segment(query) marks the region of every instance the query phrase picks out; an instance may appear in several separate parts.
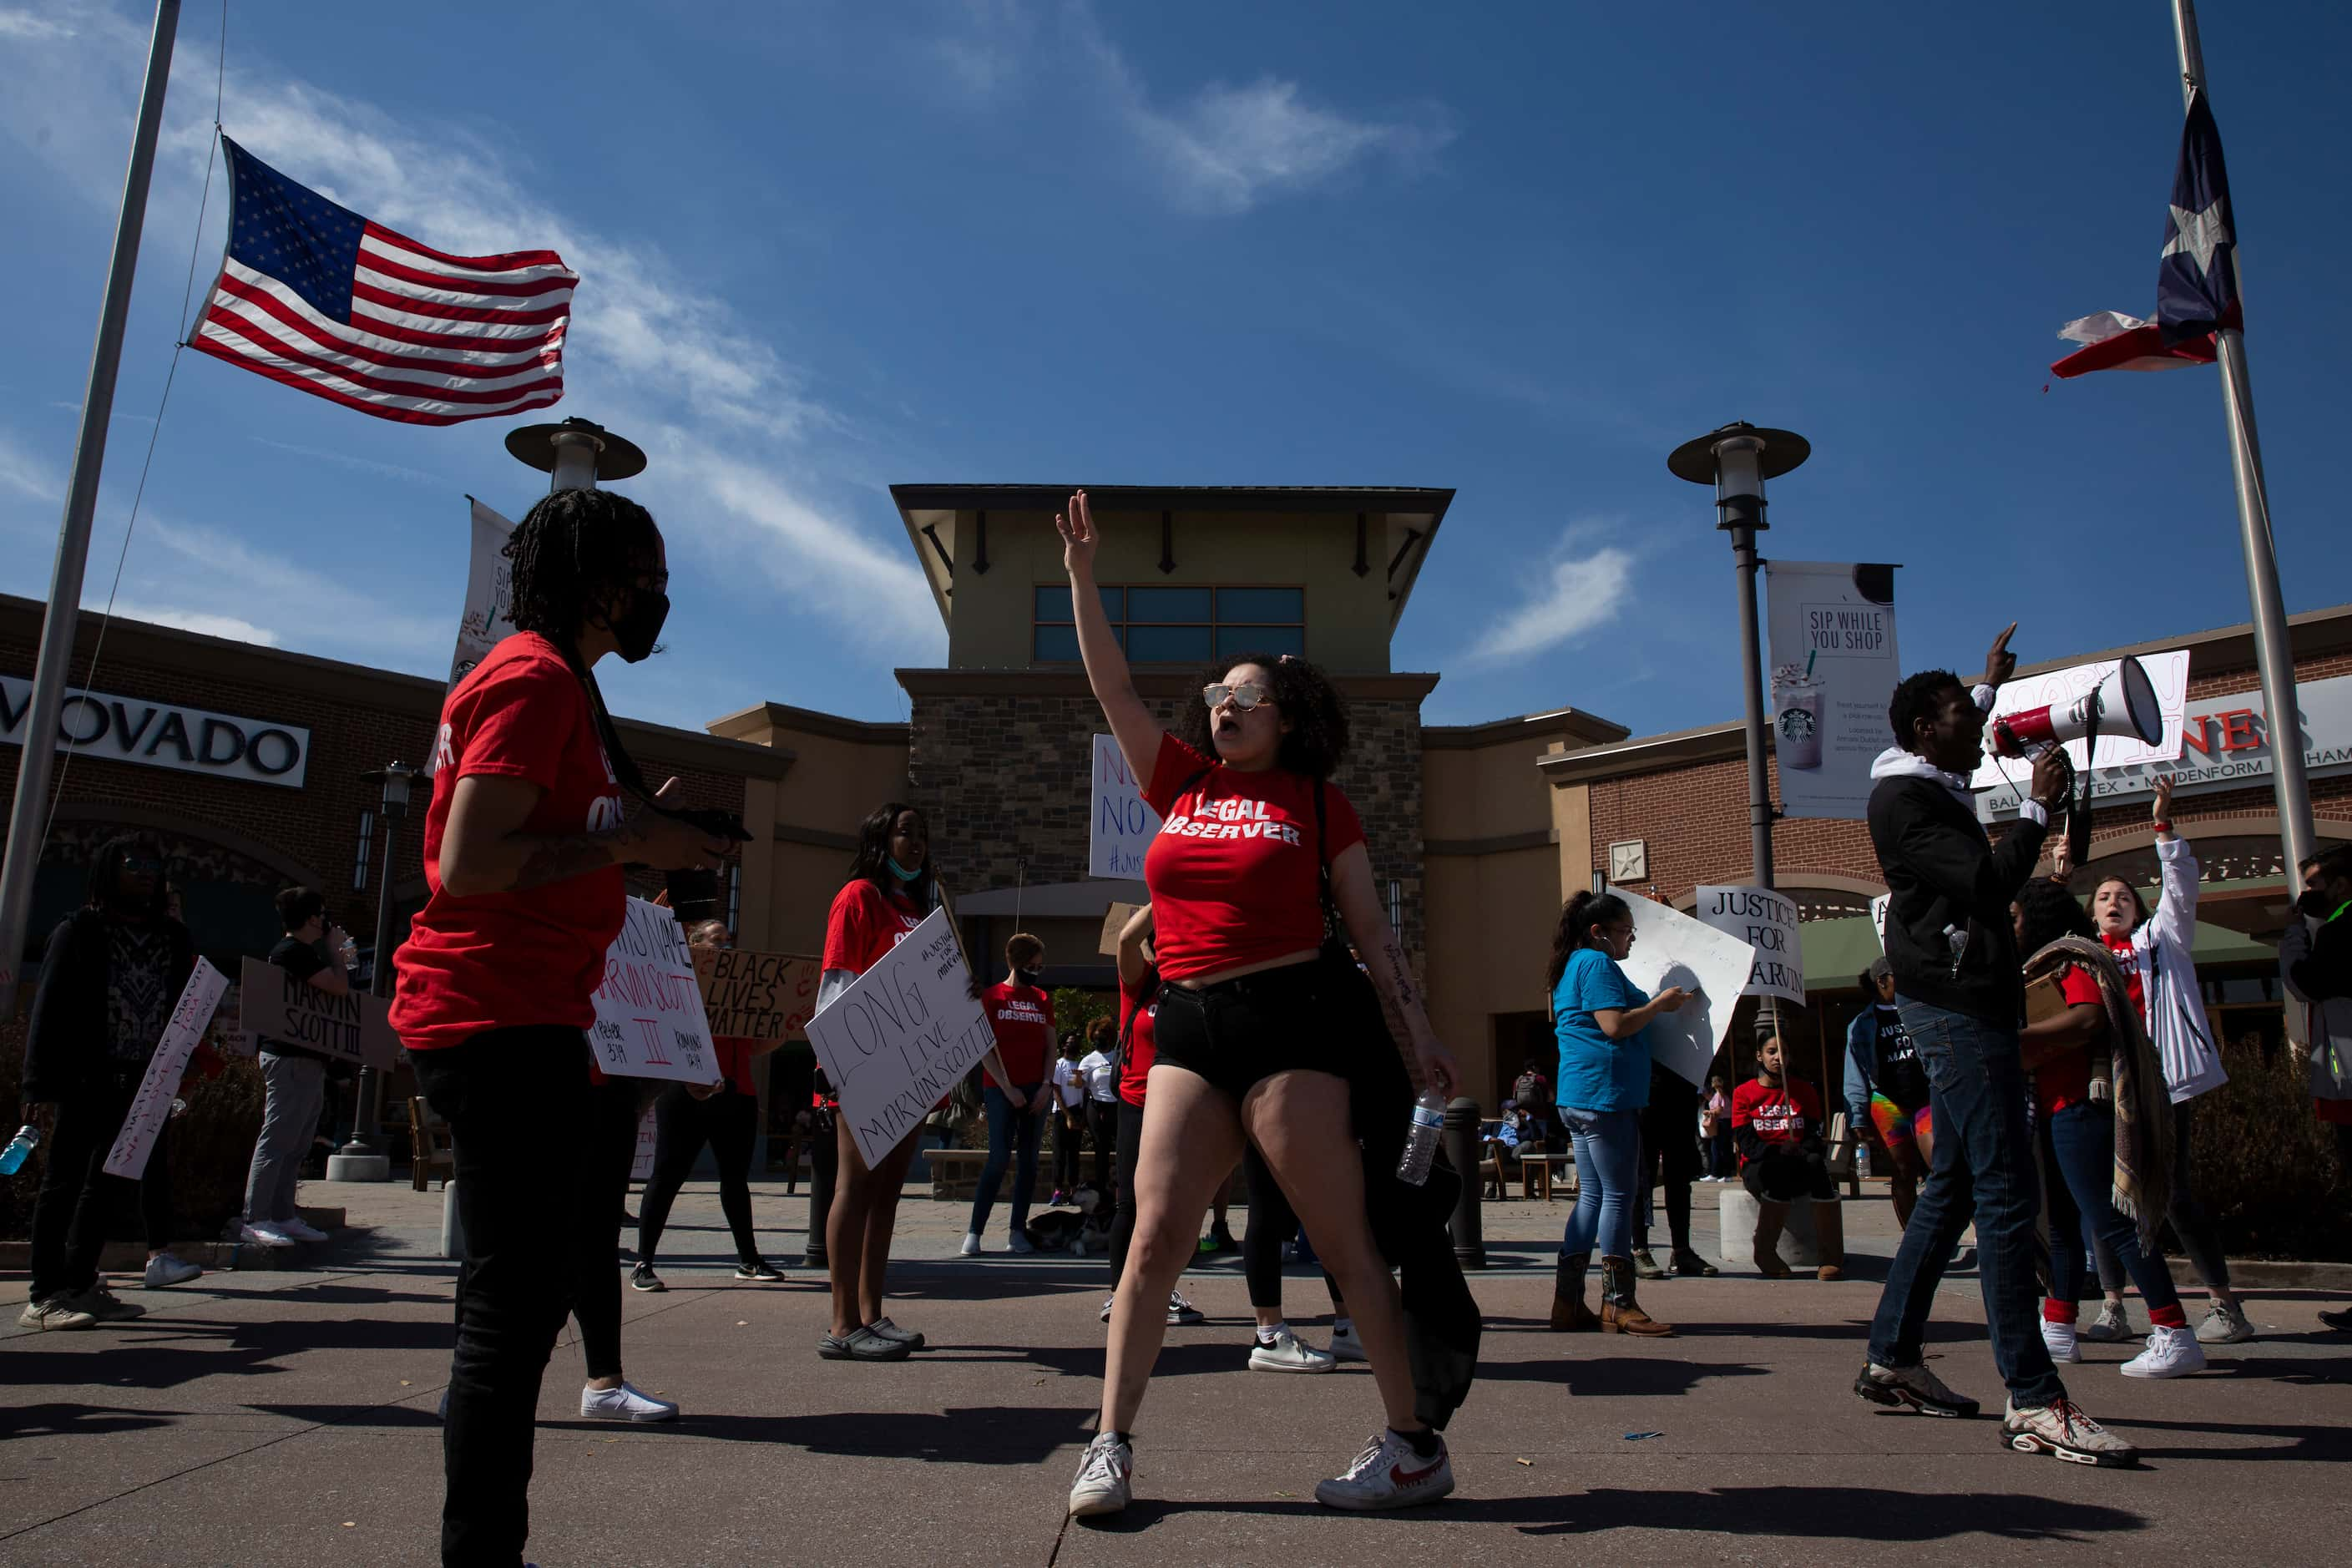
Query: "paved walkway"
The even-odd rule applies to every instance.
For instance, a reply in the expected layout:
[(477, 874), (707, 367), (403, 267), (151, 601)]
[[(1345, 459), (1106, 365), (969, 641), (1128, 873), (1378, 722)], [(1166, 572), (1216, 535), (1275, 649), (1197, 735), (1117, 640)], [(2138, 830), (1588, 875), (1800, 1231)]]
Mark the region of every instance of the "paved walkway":
[[(1245, 1301), (1235, 1262), (1208, 1264), (1187, 1281), (1212, 1322), (1171, 1332), (1138, 1433), (1138, 1506), (1111, 1525), (1064, 1527), (1061, 1504), (1098, 1394), (1100, 1260), (956, 1258), (964, 1210), (909, 1193), (893, 1277), (895, 1314), (938, 1346), (904, 1365), (847, 1366), (814, 1356), (826, 1312), (822, 1279), (800, 1269), (782, 1286), (737, 1285), (712, 1188), (698, 1183), (680, 1202), (663, 1264), (670, 1293), (626, 1297), (631, 1377), (684, 1404), (675, 1426), (617, 1427), (577, 1418), (578, 1350), (558, 1348), (541, 1408), (531, 1556), (541, 1564), (1214, 1564), (1524, 1562), (1852, 1563), (2020, 1559), (2065, 1542), (2070, 1561), (2338, 1562), (2352, 1439), (2352, 1340), (2320, 1331), (2314, 1311), (2346, 1298), (2303, 1287), (2261, 1291), (2248, 1301), (2263, 1338), (2220, 1352), (2200, 1378), (2146, 1384), (2114, 1375), (2133, 1347), (2092, 1347), (2070, 1381), (2084, 1404), (2144, 1448), (2139, 1472), (2095, 1472), (2007, 1452), (1992, 1426), (1876, 1413), (1847, 1394), (1894, 1232), (1883, 1199), (1846, 1205), (1858, 1281), (1673, 1280), (1643, 1288), (1644, 1303), (1684, 1328), (1677, 1340), (1560, 1339), (1543, 1331), (1550, 1253), (1566, 1205), (1492, 1204), (1485, 1213), (1496, 1266), (1475, 1281), (1489, 1323), (1481, 1384), (1450, 1433), (1460, 1489), (1444, 1506), (1390, 1519), (1332, 1516), (1311, 1502), (1313, 1482), (1342, 1465), (1379, 1417), (1366, 1370), (1291, 1378), (1244, 1371)], [(13, 1328), (23, 1276), (1, 1277), (0, 1561), (14, 1565), (430, 1563), (441, 1483), (436, 1401), (447, 1376), (451, 1266), (435, 1257), (439, 1194), (317, 1185), (304, 1203), (347, 1207), (352, 1229), (311, 1273), (216, 1272), (179, 1291), (124, 1293), (152, 1309), (140, 1323), (79, 1334), (27, 1335)], [(1999, 1403), (1972, 1279), (1948, 1285), (1930, 1347), (1948, 1382)], [(763, 1183), (755, 1198), (771, 1257), (797, 1257), (806, 1201)], [(1289, 1289), (1299, 1318), (1324, 1321), (1321, 1287), (1300, 1271)], [(1701, 1245), (1712, 1245), (1713, 1199), (1701, 1188)]]

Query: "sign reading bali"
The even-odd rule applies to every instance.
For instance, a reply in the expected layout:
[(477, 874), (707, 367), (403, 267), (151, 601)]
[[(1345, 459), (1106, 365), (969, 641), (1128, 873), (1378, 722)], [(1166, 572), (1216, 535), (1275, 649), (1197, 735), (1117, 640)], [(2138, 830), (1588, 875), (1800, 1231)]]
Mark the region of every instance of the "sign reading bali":
[(954, 929), (945, 910), (935, 910), (807, 1024), (808, 1037), (839, 1098), (841, 1113), (869, 1168), (877, 1165), (996, 1043), (984, 1008), (971, 994), (970, 974)]
[(341, 996), (326, 993), (286, 969), (247, 956), (240, 969), (240, 1032), (245, 1054), (290, 1047), (387, 1071), (393, 1065), (401, 1044), (389, 1021), (390, 1000), (356, 990)]
[(609, 1076), (651, 1078), (712, 1085), (720, 1077), (690, 952), (677, 921), (670, 910), (631, 896), (621, 931), (607, 951), (604, 977), (593, 996), (596, 1017), (588, 1036), (599, 1067)]
[[(56, 745), (58, 752), (293, 788), (304, 785), (310, 743), (308, 729), (185, 707), (68, 688), (60, 710)], [(21, 745), (32, 693), (29, 680), (0, 675), (0, 742)]]
[(1754, 951), (1753, 966), (1739, 994), (1779, 997), (1802, 1005), (1805, 1000), (1797, 904), (1784, 896), (1759, 886), (1731, 885), (1696, 887), (1694, 916), (1701, 921), (1742, 942)]
[(1139, 784), (1113, 735), (1098, 734), (1092, 737), (1092, 775), (1089, 803), (1089, 875), (1095, 878), (1140, 879), (1144, 875), (1144, 858), (1161, 826), (1161, 817), (1144, 802)]

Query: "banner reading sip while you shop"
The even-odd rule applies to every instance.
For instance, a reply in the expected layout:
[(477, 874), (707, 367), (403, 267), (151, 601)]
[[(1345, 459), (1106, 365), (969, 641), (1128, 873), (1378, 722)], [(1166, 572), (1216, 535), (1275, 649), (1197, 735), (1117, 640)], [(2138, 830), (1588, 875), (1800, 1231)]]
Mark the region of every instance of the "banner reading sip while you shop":
[(1872, 786), (1870, 765), (1892, 740), (1886, 708), (1901, 675), (1895, 638), (1892, 565), (1769, 561), (1766, 563), (1770, 717), (1782, 814), (1790, 817), (1864, 820)]

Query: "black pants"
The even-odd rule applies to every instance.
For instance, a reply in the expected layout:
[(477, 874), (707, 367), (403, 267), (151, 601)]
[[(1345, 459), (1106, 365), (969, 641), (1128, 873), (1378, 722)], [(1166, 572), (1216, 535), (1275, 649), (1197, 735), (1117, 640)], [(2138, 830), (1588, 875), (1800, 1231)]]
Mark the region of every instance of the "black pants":
[[(1252, 1308), (1280, 1312), (1283, 1307), (1283, 1247), (1300, 1232), (1300, 1221), (1255, 1144), (1244, 1139), (1242, 1163), (1248, 1191), (1249, 1216), (1241, 1249), (1248, 1294)], [(1336, 1310), (1341, 1309), (1342, 1298), (1336, 1283), (1326, 1270), (1325, 1280)]]
[(1653, 1213), (1651, 1193), (1654, 1184), (1664, 1184), (1671, 1245), (1678, 1251), (1690, 1251), (1691, 1195), (1693, 1183), (1700, 1173), (1699, 1153), (1689, 1119), (1680, 1106), (1668, 1106), (1654, 1116), (1649, 1109), (1643, 1112), (1635, 1184), (1639, 1195), (1634, 1229), (1634, 1246), (1645, 1249)]
[[(2191, 1153), (2195, 1100), (2173, 1105), (2174, 1159), (2171, 1194), (2167, 1215), (2181, 1250), (2190, 1261), (2200, 1281), (2210, 1289), (2230, 1290), (2230, 1273), (2213, 1217), (2195, 1195)], [(2100, 1284), (2105, 1290), (2122, 1290), (2126, 1278), (2125, 1268), (2111, 1248), (2102, 1241), (2095, 1244), (2095, 1258)]]
[(429, 1104), (450, 1124), (467, 1258), (458, 1283), (457, 1331), (444, 1436), (445, 1490), (441, 1549), (444, 1568), (515, 1568), (527, 1538), (534, 1417), (542, 1374), (567, 1312), (582, 1305), (583, 1342), (593, 1309), (578, 1302), (583, 1281), (600, 1274), (613, 1287), (613, 1338), (616, 1345), (619, 1279), (614, 1263), (618, 1215), (634, 1135), (624, 1144), (615, 1181), (607, 1121), (632, 1126), (633, 1085), (622, 1084), (621, 1115), (612, 1113), (614, 1096), (588, 1084), (589, 1050), (582, 1031), (555, 1026), (486, 1031), (453, 1047), (411, 1054)]
[(1087, 1102), (1082, 1100), (1077, 1107), (1064, 1109), (1057, 1097), (1052, 1114), (1055, 1121), (1054, 1187), (1066, 1194), (1079, 1184), (1085, 1131), (1084, 1109)]
[(803, 1263), (810, 1266), (824, 1266), (827, 1261), (827, 1222), (834, 1204), (839, 1160), (835, 1111), (819, 1111), (814, 1118), (806, 1143), (811, 1167), (808, 1217), (805, 1236)]
[(88, 1089), (58, 1103), (30, 1228), (31, 1300), (80, 1293), (97, 1283), (100, 1258), (112, 1225), (136, 1187), (149, 1249), (162, 1249), (170, 1238), (172, 1206), (170, 1121), (159, 1129), (143, 1180), (136, 1184), (104, 1173), (103, 1166), (128, 1112), (142, 1074), (109, 1072)]
[(1144, 1110), (1121, 1100), (1115, 1104), (1115, 1133), (1113, 1139), (1117, 1154), (1117, 1184), (1115, 1189), (1104, 1189), (1115, 1205), (1109, 1229), (1110, 1278), (1114, 1287), (1123, 1274), (1136, 1220), (1135, 1165)]
[(1131, 1190), (1126, 1197), (1118, 1196), (1113, 1184), (1116, 1157), (1132, 1143), (1123, 1125), (1120, 1111), (1124, 1100), (1104, 1100), (1089, 1098), (1086, 1103), (1089, 1129), (1094, 1142), (1093, 1185), (1106, 1199), (1116, 1203), (1120, 1212), (1131, 1207)]
[(1817, 1201), (1835, 1201), (1838, 1193), (1826, 1167), (1826, 1152), (1822, 1144), (1810, 1141), (1799, 1145), (1766, 1142), (1743, 1167), (1742, 1180), (1748, 1192), (1760, 1201), (1790, 1202), (1808, 1197)]
[(715, 1151), (721, 1205), (735, 1243), (739, 1263), (750, 1268), (761, 1260), (755, 1237), (748, 1175), (757, 1132), (757, 1100), (729, 1084), (709, 1098), (698, 1100), (681, 1084), (666, 1089), (656, 1102), (656, 1146), (653, 1170), (641, 1201), (637, 1254), (640, 1264), (652, 1265), (672, 1205), (706, 1143)]

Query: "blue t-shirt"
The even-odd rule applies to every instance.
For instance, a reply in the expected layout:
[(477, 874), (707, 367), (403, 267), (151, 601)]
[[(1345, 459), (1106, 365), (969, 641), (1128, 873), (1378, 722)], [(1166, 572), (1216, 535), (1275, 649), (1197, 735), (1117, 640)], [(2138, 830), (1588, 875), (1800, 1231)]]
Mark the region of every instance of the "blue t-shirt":
[(1561, 1107), (1593, 1111), (1635, 1110), (1647, 1106), (1652, 1060), (1646, 1028), (1630, 1037), (1612, 1041), (1601, 1032), (1592, 1016), (1598, 1009), (1631, 1009), (1645, 1005), (1651, 998), (1625, 976), (1619, 965), (1603, 952), (1587, 947), (1571, 954), (1553, 994), (1559, 1059), (1557, 1100)]

